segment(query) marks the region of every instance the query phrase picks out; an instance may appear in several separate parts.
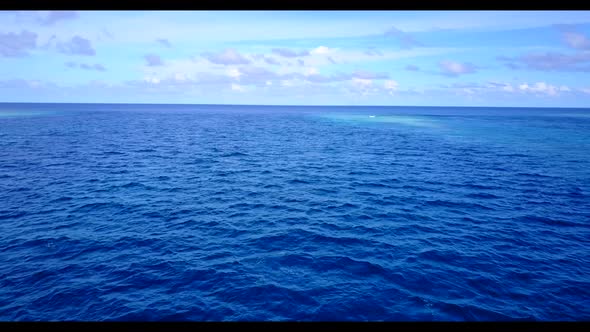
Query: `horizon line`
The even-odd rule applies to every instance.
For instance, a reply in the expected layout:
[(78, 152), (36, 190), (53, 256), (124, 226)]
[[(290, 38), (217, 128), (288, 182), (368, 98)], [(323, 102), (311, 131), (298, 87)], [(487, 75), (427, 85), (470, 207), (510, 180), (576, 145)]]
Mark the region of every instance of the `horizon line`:
[(82, 103), (78, 102), (14, 102), (0, 101), (0, 104), (61, 104), (84, 105), (157, 105), (180, 106), (246, 106), (269, 107), (392, 107), (396, 108), (405, 107), (416, 107), (439, 108), (443, 107), (456, 108), (530, 108), (553, 109), (557, 108), (562, 109), (579, 109), (590, 110), (590, 107), (577, 107), (557, 106), (553, 107), (523, 106), (452, 106), (454, 105), (447, 106), (443, 105), (437, 106), (415, 105), (316, 105), (272, 104), (215, 104), (181, 103), (140, 103), (126, 102), (112, 103), (90, 102), (86, 102)]

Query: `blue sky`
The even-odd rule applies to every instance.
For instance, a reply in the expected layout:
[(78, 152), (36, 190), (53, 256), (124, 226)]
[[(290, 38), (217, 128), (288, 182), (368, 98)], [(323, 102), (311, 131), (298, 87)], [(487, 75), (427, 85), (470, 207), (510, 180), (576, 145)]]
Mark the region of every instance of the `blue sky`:
[(590, 11), (211, 11), (3, 11), (0, 17), (0, 102), (172, 103), (219, 104), (486, 106), (563, 107), (590, 107)]

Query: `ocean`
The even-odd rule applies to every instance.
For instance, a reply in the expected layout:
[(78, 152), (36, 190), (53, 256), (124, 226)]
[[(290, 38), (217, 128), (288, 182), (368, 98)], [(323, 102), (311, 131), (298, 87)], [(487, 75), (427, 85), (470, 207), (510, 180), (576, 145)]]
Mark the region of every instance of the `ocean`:
[(214, 105), (5, 104), (0, 104), (0, 321), (547, 321), (590, 321), (590, 110), (549, 108), (218, 106)]

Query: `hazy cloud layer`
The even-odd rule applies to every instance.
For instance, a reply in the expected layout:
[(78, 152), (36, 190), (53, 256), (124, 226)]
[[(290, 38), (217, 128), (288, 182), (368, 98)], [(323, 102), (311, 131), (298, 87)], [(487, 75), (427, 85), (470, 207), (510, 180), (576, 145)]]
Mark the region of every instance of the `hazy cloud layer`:
[(269, 57), (265, 57), (264, 60), (267, 64), (274, 65), (280, 65), (280, 63), (276, 60), (273, 58)]
[(572, 24), (561, 24), (553, 26), (561, 32), (561, 38), (563, 43), (569, 47), (573, 49), (580, 50), (590, 50), (590, 38), (586, 35), (578, 30), (579, 26)]
[(66, 42), (60, 42), (56, 45), (59, 52), (70, 55), (76, 55), (93, 56), (97, 54), (91, 43), (90, 40), (84, 38), (77, 35)]
[(389, 74), (385, 73), (384, 72), (380, 73), (365, 71), (356, 71), (352, 73), (351, 78), (368, 79), (387, 79), (390, 77)]
[(235, 50), (230, 48), (225, 50), (220, 53), (212, 53), (208, 52), (201, 55), (211, 62), (215, 64), (228, 65), (238, 65), (249, 64), (251, 60), (249, 60)]
[(146, 61), (146, 65), (149, 66), (153, 67), (156, 66), (162, 66), (165, 64), (164, 63), (160, 56), (159, 56), (155, 54), (147, 54), (143, 57)]
[(55, 83), (38, 80), (14, 79), (3, 79), (5, 80), (0, 79), (0, 89), (34, 89), (53, 88), (57, 86)]
[(371, 47), (363, 53), (367, 54), (365, 55), (376, 56), (383, 56), (383, 52), (380, 51), (374, 47)]
[(78, 17), (78, 13), (75, 11), (49, 11), (47, 15), (43, 17), (38, 20), (42, 25), (53, 25), (60, 21), (65, 20), (69, 20), (74, 19)]
[(20, 33), (15, 33), (11, 32), (7, 33), (0, 33), (0, 56), (9, 57), (20, 57), (28, 55), (28, 52), (36, 48), (37, 34), (23, 29)]
[(78, 63), (71, 61), (69, 61), (65, 63), (66, 66), (70, 68), (78, 68), (86, 70), (105, 71), (106, 71), (106, 68), (101, 64), (94, 64), (94, 65), (83, 63)]
[(513, 57), (505, 56), (500, 56), (496, 59), (503, 62), (506, 67), (516, 70), (521, 69), (541, 71), (557, 71), (580, 72), (586, 72), (590, 71), (590, 39), (586, 35), (575, 30), (575, 26), (571, 25), (558, 25), (557, 27), (561, 32), (562, 42), (572, 50), (572, 53), (552, 52), (535, 52)]
[(590, 71), (590, 52), (582, 52), (571, 54), (567, 54), (555, 52), (549, 52), (545, 53), (533, 53), (516, 57), (498, 57), (498, 60), (502, 61), (508, 67), (512, 69), (523, 69), (543, 71), (576, 71), (585, 72)]
[(299, 52), (285, 48), (272, 48), (272, 53), (276, 54), (283, 57), (292, 58), (307, 56), (310, 54), (308, 50), (299, 51)]
[(264, 62), (265, 63), (271, 65), (281, 65), (281, 62), (280, 62), (276, 59), (273, 57), (267, 56), (263, 54), (254, 54), (250, 55), (250, 58), (256, 61)]
[(282, 76), (270, 70), (261, 67), (253, 66), (243, 66), (238, 69), (239, 74), (237, 77), (241, 84), (256, 85), (265, 85), (268, 80), (274, 80), (278, 79)]
[(160, 38), (155, 40), (157, 41), (155, 42), (157, 42), (163, 46), (170, 48), (172, 47), (172, 45), (169, 41), (168, 39)]
[(400, 44), (401, 48), (407, 48), (407, 49), (419, 46), (423, 46), (423, 44), (414, 39), (414, 37), (407, 33), (395, 27), (392, 27), (383, 34), (386, 36), (396, 38)]
[[(178, 90), (187, 91), (206, 91), (198, 101), (221, 102), (232, 100), (229, 96), (239, 96), (231, 102), (297, 102), (299, 93), (303, 101), (315, 102), (308, 95), (327, 94), (323, 102), (348, 103), (352, 94), (375, 97), (362, 100), (376, 104), (414, 104), (429, 103), (468, 104), (481, 96), (482, 103), (536, 105), (562, 98), (564, 105), (586, 107), (590, 100), (590, 79), (590, 22), (581, 15), (567, 12), (535, 13), (513, 13), (500, 22), (498, 13), (411, 13), (355, 13), (354, 17), (326, 12), (309, 15), (291, 13), (282, 17), (255, 12), (241, 13), (247, 18), (243, 21), (221, 12), (147, 12), (136, 13), (88, 11), (0, 11), (0, 76), (0, 80), (23, 79), (17, 82), (4, 81), (5, 85), (19, 85), (34, 92), (17, 97), (35, 99), (42, 80), (53, 81), (66, 91), (75, 82), (82, 84), (100, 79), (113, 89), (122, 88), (123, 93), (112, 93), (113, 99), (126, 99), (126, 91), (138, 92), (137, 99), (149, 95), (146, 91), (158, 91), (162, 101), (177, 99), (166, 97), (166, 91)], [(12, 91), (0, 96), (0, 100), (13, 98)], [(55, 93), (55, 98), (69, 99), (65, 94)], [(529, 22), (525, 24), (520, 19), (529, 16)], [(417, 95), (407, 98), (409, 90)]]
[(575, 32), (564, 32), (563, 35), (563, 39), (566, 44), (572, 48), (582, 50), (590, 50), (590, 38), (581, 33)]

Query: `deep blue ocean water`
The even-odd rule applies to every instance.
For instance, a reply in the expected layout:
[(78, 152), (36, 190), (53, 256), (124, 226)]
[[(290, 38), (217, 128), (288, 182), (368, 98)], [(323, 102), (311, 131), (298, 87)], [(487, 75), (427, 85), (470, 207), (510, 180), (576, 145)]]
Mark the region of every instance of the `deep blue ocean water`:
[(590, 109), (552, 109), (376, 107), (273, 107), (249, 106), (25, 104), (0, 104), (0, 321), (53, 320), (122, 320), (263, 321), (267, 320), (338, 321), (590, 320)]

